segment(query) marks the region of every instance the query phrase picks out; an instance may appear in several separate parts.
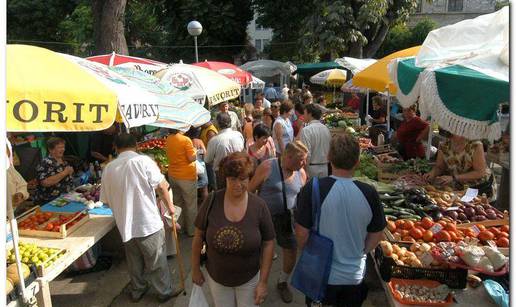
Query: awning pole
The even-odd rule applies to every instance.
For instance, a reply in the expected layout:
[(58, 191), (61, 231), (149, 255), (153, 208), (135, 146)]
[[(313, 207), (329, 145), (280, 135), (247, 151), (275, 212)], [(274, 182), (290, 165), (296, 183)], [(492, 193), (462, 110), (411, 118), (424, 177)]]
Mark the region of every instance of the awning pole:
[(333, 87), (333, 104), (335, 104), (335, 84)]
[(390, 131), (390, 102), (391, 102), (389, 90), (387, 88), (387, 132), (389, 135)]

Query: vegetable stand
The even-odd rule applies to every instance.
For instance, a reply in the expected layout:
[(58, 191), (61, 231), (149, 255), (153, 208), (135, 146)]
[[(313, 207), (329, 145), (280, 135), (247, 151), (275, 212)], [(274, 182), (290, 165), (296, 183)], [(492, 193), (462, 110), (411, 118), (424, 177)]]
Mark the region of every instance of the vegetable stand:
[(61, 257), (47, 270), (43, 276), (36, 279), (40, 289), (37, 295), (38, 306), (52, 306), (49, 283), (65, 270), (69, 266), (104, 236), (115, 226), (115, 221), (112, 216), (102, 215), (91, 215), (88, 221), (73, 233), (64, 239), (54, 238), (37, 238), (20, 236), (20, 242), (25, 243), (29, 243), (52, 248), (66, 249), (66, 253)]

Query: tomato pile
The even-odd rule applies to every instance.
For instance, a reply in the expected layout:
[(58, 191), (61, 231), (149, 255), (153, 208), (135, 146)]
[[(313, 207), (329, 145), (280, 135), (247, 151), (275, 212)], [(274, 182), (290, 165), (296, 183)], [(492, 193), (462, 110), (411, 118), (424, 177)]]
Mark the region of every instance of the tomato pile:
[(79, 213), (79, 217), (73, 221), (69, 223), (68, 222), (73, 219), (76, 215), (70, 214), (69, 215), (57, 214), (49, 212), (38, 212), (20, 222), (18, 226), (20, 230), (34, 230), (54, 232), (59, 232), (61, 225), (66, 224), (66, 230), (73, 226), (79, 221), (87, 215), (84, 213)]
[(442, 220), (436, 223), (430, 217), (425, 217), (420, 221), (402, 220), (390, 221), (387, 222), (387, 227), (393, 236), (395, 241), (418, 242), (458, 242), (468, 238), (475, 238), (485, 245), (489, 241), (495, 242), (498, 247), (509, 247), (509, 226), (505, 225), (498, 227), (491, 227), (487, 228), (482, 225), (478, 225), (465, 229), (457, 229), (455, 223)]
[(164, 148), (166, 144), (166, 139), (162, 138), (160, 139), (153, 139), (142, 142), (138, 144), (137, 148), (139, 151), (143, 151), (151, 149), (159, 148), (160, 149)]

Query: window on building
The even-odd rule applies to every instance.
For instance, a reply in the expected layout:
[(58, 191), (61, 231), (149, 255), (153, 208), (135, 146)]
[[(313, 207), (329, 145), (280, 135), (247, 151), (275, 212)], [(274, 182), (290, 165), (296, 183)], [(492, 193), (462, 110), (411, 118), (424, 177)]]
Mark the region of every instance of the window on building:
[(417, 3), (416, 9), (416, 13), (421, 13), (422, 11), (422, 0), (418, 0)]
[(459, 12), (463, 11), (463, 0), (448, 0), (448, 11), (451, 12)]
[(262, 40), (260, 39), (256, 39), (255, 42), (255, 46), (256, 50), (261, 52), (263, 50), (262, 45)]

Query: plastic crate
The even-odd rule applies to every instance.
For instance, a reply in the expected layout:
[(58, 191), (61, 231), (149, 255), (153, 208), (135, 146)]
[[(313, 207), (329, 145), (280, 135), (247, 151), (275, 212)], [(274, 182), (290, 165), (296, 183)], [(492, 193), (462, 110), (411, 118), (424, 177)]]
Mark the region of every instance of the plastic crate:
[(443, 284), (445, 284), (454, 289), (465, 289), (467, 285), (467, 279), (468, 271), (464, 269), (444, 269), (422, 268), (417, 268), (397, 265), (393, 259), (389, 257), (385, 257), (380, 246), (377, 246), (374, 254), (374, 259), (378, 267), (381, 277), (385, 282), (389, 282), (391, 278), (410, 279), (425, 279), (437, 281)]

